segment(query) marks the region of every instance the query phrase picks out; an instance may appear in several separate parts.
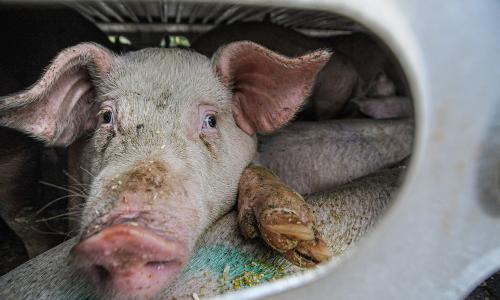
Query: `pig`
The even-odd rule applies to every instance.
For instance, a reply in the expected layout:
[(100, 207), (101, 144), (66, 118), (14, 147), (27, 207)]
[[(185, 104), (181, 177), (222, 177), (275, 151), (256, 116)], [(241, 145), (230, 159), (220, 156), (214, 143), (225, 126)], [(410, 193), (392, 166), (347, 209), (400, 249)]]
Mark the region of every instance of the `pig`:
[[(235, 205), (240, 175), (256, 154), (256, 133), (269, 133), (283, 126), (292, 118), (310, 93), (318, 72), (329, 60), (330, 52), (321, 50), (293, 58), (284, 56), (251, 42), (235, 42), (218, 49), (211, 60), (196, 52), (179, 49), (146, 49), (117, 56), (98, 44), (84, 43), (68, 48), (59, 53), (39, 80), (30, 89), (0, 98), (0, 124), (21, 131), (50, 146), (66, 146), (77, 143), (71, 154), (73, 165), (79, 168), (79, 179), (87, 195), (80, 217), (79, 242), (70, 250), (76, 267), (88, 278), (103, 297), (116, 299), (149, 298), (168, 285), (185, 264), (199, 237), (207, 227), (226, 213)], [(288, 198), (294, 198), (292, 205), (302, 204), (301, 219), (305, 224), (291, 224), (299, 233), (290, 232), (285, 226), (290, 223), (286, 207), (277, 207), (266, 220), (258, 220), (260, 225), (275, 221), (264, 231), (267, 235), (285, 233), (287, 244), (274, 246), (283, 252), (292, 253), (295, 247), (319, 247), (318, 253), (325, 251), (307, 207), (298, 194), (290, 190)], [(267, 199), (239, 199), (240, 203), (251, 201), (265, 206)], [(301, 244), (303, 236), (318, 243)]]
[(259, 136), (259, 153), (258, 162), (271, 170), (290, 187), (300, 194), (305, 195), (321, 191), (327, 191), (338, 186), (388, 167), (395, 166), (410, 155), (414, 133), (413, 128), (413, 121), (409, 118), (393, 120), (346, 119), (338, 120), (330, 120), (318, 122), (294, 122), (272, 134)]
[[(238, 211), (232, 210), (212, 225), (198, 242), (194, 254), (182, 272), (167, 289), (163, 290), (156, 298), (161, 299), (192, 299), (193, 292), (202, 297), (208, 297), (234, 290), (239, 287), (232, 282), (241, 276), (244, 270), (265, 277), (253, 283), (258, 284), (303, 270), (290, 263), (261, 243), (246, 240), (236, 232)], [(342, 259), (344, 253), (350, 249), (373, 227), (389, 205), (402, 179), (405, 169), (400, 167), (374, 174), (337, 187), (332, 190), (307, 196), (306, 201), (311, 207), (319, 228), (336, 260)], [(73, 238), (21, 266), (0, 278), (0, 298), (5, 299), (95, 299), (96, 296), (93, 289), (72, 266), (68, 255), (74, 245), (78, 242), (77, 238)], [(252, 177), (257, 176), (255, 172), (247, 170), (243, 177)], [(252, 180), (242, 178), (241, 184)]]
[[(58, 235), (38, 220), (51, 216), (43, 211), (39, 213), (36, 212), (49, 202), (64, 195), (55, 189), (46, 187), (39, 184), (40, 177), (49, 182), (61, 182), (65, 177), (56, 166), (65, 164), (63, 151), (50, 148), (43, 149), (43, 144), (20, 132), (7, 128), (0, 128), (0, 138), (3, 142), (0, 147), (0, 214), (7, 224), (22, 240), (29, 257), (33, 257), (59, 243), (64, 236)], [(45, 67), (58, 52), (77, 43), (89, 41), (100, 43), (112, 49), (113, 45), (109, 43), (107, 37), (92, 23), (73, 10), (62, 6), (40, 7), (3, 4), (0, 10), (0, 28), (2, 28), (2, 38), (4, 42), (0, 48), (0, 97), (20, 90), (34, 83)]]
[[(310, 51), (318, 49), (332, 48), (334, 52), (330, 60), (320, 72), (312, 94), (308, 102), (304, 106), (298, 117), (301, 120), (323, 120), (341, 117), (348, 115), (343, 109), (350, 100), (367, 97), (376, 98), (394, 96), (398, 93), (407, 97), (406, 86), (403, 74), (388, 52), (366, 34), (355, 34), (335, 37), (323, 40), (319, 40), (308, 37), (294, 30), (270, 23), (248, 22), (219, 26), (203, 34), (194, 41), (192, 46), (195, 50), (208, 56), (212, 55), (218, 47), (230, 42), (245, 40), (253, 41), (280, 53), (291, 56), (301, 55)], [(369, 117), (376, 118), (377, 116), (364, 112)], [(380, 102), (374, 102), (373, 106)]]

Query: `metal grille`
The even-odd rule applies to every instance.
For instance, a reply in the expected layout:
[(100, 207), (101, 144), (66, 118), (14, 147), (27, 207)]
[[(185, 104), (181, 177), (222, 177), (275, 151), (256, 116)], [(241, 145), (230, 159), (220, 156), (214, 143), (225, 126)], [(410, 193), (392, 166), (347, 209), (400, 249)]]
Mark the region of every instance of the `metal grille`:
[(100, 27), (103, 31), (124, 32), (136, 31), (163, 32), (204, 32), (215, 26), (223, 24), (231, 24), (237, 22), (264, 21), (296, 29), (310, 35), (317, 36), (327, 36), (355, 31), (364, 31), (362, 27), (350, 20), (341, 16), (330, 13), (310, 10), (299, 10), (275, 7), (243, 6), (239, 5), (174, 2), (160, 0), (155, 2), (104, 1), (82, 2), (71, 2), (71, 6)]

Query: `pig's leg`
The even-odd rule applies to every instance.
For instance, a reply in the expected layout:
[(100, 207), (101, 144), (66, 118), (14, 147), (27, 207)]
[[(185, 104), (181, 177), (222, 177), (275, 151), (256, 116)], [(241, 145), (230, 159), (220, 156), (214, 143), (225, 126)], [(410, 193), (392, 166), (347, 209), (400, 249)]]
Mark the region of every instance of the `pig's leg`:
[(369, 85), (366, 93), (362, 96), (352, 100), (351, 108), (365, 116), (376, 119), (404, 118), (413, 116), (413, 108), (411, 100), (409, 97), (400, 97), (396, 96), (396, 88), (392, 80), (389, 79), (384, 73), (380, 73), (376, 77)]
[(253, 238), (260, 235), (266, 243), (279, 252), (283, 253), (285, 257), (293, 263), (305, 267), (311, 267), (328, 259), (330, 255), (328, 248), (316, 229), (315, 219), (309, 207), (302, 197), (282, 182), (266, 168), (255, 165), (251, 165), (244, 171), (239, 184), (238, 209), (238, 221), (243, 235), (247, 238)]
[(365, 98), (357, 99), (353, 101), (357, 107), (358, 110), (364, 115), (374, 119), (379, 119), (402, 118), (409, 117), (413, 116), (413, 108), (411, 100), (407, 97), (402, 97), (390, 96), (392, 97), (372, 98)]
[(410, 120), (384, 121), (364, 120), (350, 121), (334, 121), (311, 123), (295, 123), (283, 129), (274, 135), (262, 137), (260, 147), (260, 162), (278, 174), (282, 181), (265, 168), (253, 166), (248, 168), (244, 173), (240, 181), (240, 192), (238, 201), (240, 226), (245, 237), (254, 237), (260, 234), (267, 243), (284, 254), (289, 260), (302, 265), (312, 265), (314, 260), (319, 261), (328, 257), (321, 242), (314, 230), (314, 220), (311, 216), (309, 208), (294, 190), (307, 194), (330, 190), (339, 185), (369, 174), (397, 163), (410, 154), (413, 128)]

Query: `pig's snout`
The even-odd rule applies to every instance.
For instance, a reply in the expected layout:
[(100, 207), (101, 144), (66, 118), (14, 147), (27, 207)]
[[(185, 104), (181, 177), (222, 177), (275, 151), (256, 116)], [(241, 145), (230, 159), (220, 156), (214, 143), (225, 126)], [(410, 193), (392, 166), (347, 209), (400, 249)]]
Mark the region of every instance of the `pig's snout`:
[(109, 227), (94, 235), (83, 240), (72, 249), (71, 253), (84, 273), (88, 275), (95, 287), (106, 293), (113, 295), (120, 295), (120, 298), (149, 298), (158, 292), (169, 283), (180, 269), (187, 256), (186, 250), (182, 244), (176, 241), (168, 240), (145, 228), (122, 224)]

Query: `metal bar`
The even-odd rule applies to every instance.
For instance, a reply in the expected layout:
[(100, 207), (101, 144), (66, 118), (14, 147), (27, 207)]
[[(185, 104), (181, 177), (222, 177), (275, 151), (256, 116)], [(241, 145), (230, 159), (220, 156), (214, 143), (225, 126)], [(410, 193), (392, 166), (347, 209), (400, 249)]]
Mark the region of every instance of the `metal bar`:
[(346, 30), (325, 30), (305, 29), (294, 29), (299, 32), (300, 32), (305, 35), (313, 37), (328, 37), (341, 35), (345, 35), (352, 34), (352, 31)]
[(308, 20), (309, 20), (308, 16), (309, 16), (312, 14), (308, 11), (300, 11), (292, 15), (288, 19), (284, 20), (282, 25), (285, 26), (291, 26), (296, 23), (301, 21)]
[(236, 6), (231, 6), (222, 13), (222, 15), (217, 18), (214, 23), (216, 24), (220, 24), (221, 23), (226, 19), (230, 17), (232, 15), (237, 12), (240, 7)]
[(283, 8), (273, 10), (270, 14), (270, 18), (273, 23), (278, 23), (278, 22), (282, 17), (283, 19), (283, 15), (288, 13), (289, 9)]
[(183, 4), (179, 2), (177, 5), (176, 12), (176, 16), (175, 21), (178, 25), (179, 24), (181, 23), (183, 7)]
[(293, 16), (290, 12), (286, 12), (274, 17), (273, 20), (274, 23), (281, 25), (291, 16)]
[(134, 22), (139, 23), (139, 19), (132, 9), (124, 2), (120, 1), (118, 2), (114, 2), (122, 13), (123, 14), (128, 16)]
[(168, 23), (168, 5), (167, 1), (163, 0), (159, 3), (160, 8), (159, 6), (160, 15), (160, 19), (162, 23)]
[[(201, 24), (162, 24), (158, 23), (154, 24), (146, 23), (97, 23), (97, 26), (104, 32), (118, 32), (122, 33), (139, 32), (181, 32), (202, 33), (208, 31), (214, 27), (213, 25)], [(334, 30), (326, 29), (328, 30), (305, 29), (295, 29), (298, 31), (306, 35), (316, 37), (326, 37), (340, 35), (351, 34), (352, 32), (348, 30)]]
[(91, 6), (87, 4), (88, 5), (85, 5), (81, 3), (74, 3), (75, 7), (79, 7), (80, 9), (88, 12), (89, 14), (98, 18), (105, 22), (110, 22), (110, 19)]
[(94, 19), (86, 10), (84, 10), (79, 7), (75, 6), (71, 6), (71, 8), (75, 10), (79, 13), (85, 18), (92, 22), (92, 23), (96, 23), (95, 17)]
[(143, 32), (171, 32), (202, 33), (207, 31), (213, 28), (213, 25), (201, 24), (166, 24), (156, 23), (152, 24), (150, 23), (97, 23), (96, 25), (104, 32), (118, 32), (122, 33)]
[(235, 14), (232, 18), (228, 19), (226, 23), (229, 24), (231, 24), (238, 21), (241, 21), (242, 19), (255, 11), (256, 10), (250, 7), (244, 7), (242, 12), (238, 13), (240, 14)]
[(262, 21), (266, 15), (270, 13), (276, 9), (274, 8), (261, 8), (259, 12), (257, 12), (253, 15), (251, 17), (247, 17), (246, 20), (250, 19), (255, 20)]
[(195, 4), (196, 5), (193, 5), (191, 12), (189, 16), (188, 22), (189, 24), (193, 24), (196, 20), (197, 17), (200, 10), (200, 6)]
[(325, 23), (325, 21), (333, 23), (335, 22), (335, 19), (333, 19), (333, 21), (331, 16), (323, 16), (325, 17), (320, 17), (310, 22), (307, 22), (308, 28), (314, 28), (319, 26), (319, 24)]
[(124, 22), (124, 19), (117, 13), (116, 13), (114, 9), (109, 6), (106, 2), (101, 1), (97, 2), (97, 3), (103, 11), (107, 13), (109, 15), (117, 20), (122, 23)]
[(209, 20), (214, 18), (221, 9), (225, 7), (222, 5), (216, 5), (212, 11), (208, 14), (205, 17), (202, 22), (204, 24), (208, 23)]
[(346, 20), (340, 19), (333, 19), (329, 18), (331, 19), (326, 19), (319, 21), (315, 23), (313, 28), (320, 28), (318, 29), (326, 28), (330, 28), (334, 27), (338, 29), (344, 29), (348, 28), (352, 30), (356, 28), (356, 24), (352, 22)]
[(153, 23), (153, 19), (149, 12), (149, 8), (148, 8), (146, 3), (142, 2), (135, 2), (136, 5), (138, 5), (144, 14), (144, 16), (149, 23)]

